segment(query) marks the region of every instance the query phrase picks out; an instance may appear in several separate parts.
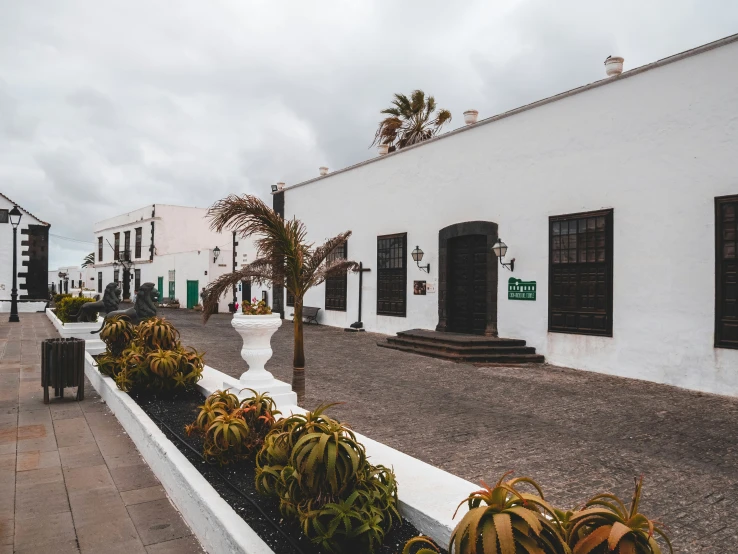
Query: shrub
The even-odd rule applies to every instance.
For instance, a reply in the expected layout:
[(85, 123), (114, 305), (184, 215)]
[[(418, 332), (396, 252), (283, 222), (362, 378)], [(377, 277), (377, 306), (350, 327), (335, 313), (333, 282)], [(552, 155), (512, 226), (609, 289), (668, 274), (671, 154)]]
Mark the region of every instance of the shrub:
[[(73, 297), (70, 295), (61, 299), (56, 308), (56, 315), (62, 323), (76, 322), (76, 317), (80, 310), (83, 304), (93, 301), (91, 298), (85, 298)], [(97, 313), (88, 315), (94, 322), (97, 318)]]
[(402, 554), (440, 554), (441, 550), (430, 537), (418, 536), (408, 540), (403, 549)]
[(117, 386), (122, 390), (128, 392), (165, 392), (179, 389), (191, 390), (201, 377), (204, 364), (202, 355), (193, 348), (184, 348), (178, 340), (179, 333), (169, 322), (162, 318), (150, 318), (136, 326), (132, 325), (128, 319), (121, 316), (113, 316), (105, 322), (100, 335), (108, 348), (97, 360), (99, 371), (115, 379)]
[(272, 398), (265, 394), (260, 394), (252, 389), (246, 389), (254, 394), (240, 402), (236, 395), (227, 391), (217, 391), (207, 398), (194, 422), (186, 427), (187, 435), (200, 434), (204, 439), (204, 457), (209, 461), (216, 461), (221, 465), (253, 459), (264, 443), (265, 438), (275, 424), (275, 415), (279, 414)]
[(279, 498), (281, 512), (285, 517), (299, 520), (303, 533), (324, 550), (336, 554), (359, 552), (373, 553), (381, 543), (395, 521), (400, 521), (397, 496), (397, 485), (394, 474), (391, 470), (382, 466), (374, 466), (367, 461), (365, 450), (347, 426), (323, 414), (329, 406), (321, 406), (305, 415), (297, 414), (278, 422), (265, 438), (263, 446), (256, 458), (256, 487), (259, 492)]
[(67, 298), (72, 296), (71, 294), (65, 293), (58, 293), (53, 296), (53, 300), (56, 306), (57, 305), (58, 306), (62, 299)]
[(573, 512), (570, 516), (567, 532), (567, 541), (574, 552), (587, 552), (593, 554), (606, 554), (610, 552), (641, 554), (661, 554), (661, 550), (655, 538), (655, 534), (659, 535), (669, 547), (669, 551), (674, 553), (668, 536), (656, 525), (657, 522), (648, 519), (638, 511), (642, 491), (643, 477), (637, 481), (629, 509), (622, 500), (613, 494), (599, 494), (590, 499), (581, 510)]
[(268, 306), (264, 300), (258, 301), (254, 297), (251, 302), (245, 301), (242, 306), (242, 313), (246, 315), (268, 315), (272, 314), (272, 309)]

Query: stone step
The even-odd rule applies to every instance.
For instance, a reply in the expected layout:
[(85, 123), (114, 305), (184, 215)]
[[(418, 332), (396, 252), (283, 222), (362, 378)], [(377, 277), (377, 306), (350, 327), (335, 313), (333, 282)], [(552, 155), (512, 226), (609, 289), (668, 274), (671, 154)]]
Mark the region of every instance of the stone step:
[[(413, 348), (417, 348), (461, 354), (477, 355), (494, 354), (535, 354), (535, 347), (510, 345), (512, 341), (506, 341), (501, 344), (497, 343), (493, 343), (477, 345), (472, 345), (456, 344), (447, 342), (426, 340), (421, 340), (409, 337), (401, 336), (387, 338), (387, 342), (395, 345)], [(516, 341), (524, 343), (525, 345), (525, 341)]]
[(532, 353), (487, 353), (483, 354), (473, 353), (464, 353), (441, 350), (418, 346), (412, 346), (387, 342), (379, 342), (378, 346), (385, 348), (437, 358), (460, 362), (473, 363), (493, 363), (510, 364), (533, 363), (544, 363), (545, 360), (543, 355)]
[(441, 333), (427, 330), (417, 329), (413, 330), (398, 332), (396, 337), (404, 339), (436, 344), (443, 344), (453, 346), (471, 347), (474, 346), (497, 347), (510, 346), (525, 346), (527, 341), (519, 339), (488, 337), (477, 335), (473, 335), (449, 333)]

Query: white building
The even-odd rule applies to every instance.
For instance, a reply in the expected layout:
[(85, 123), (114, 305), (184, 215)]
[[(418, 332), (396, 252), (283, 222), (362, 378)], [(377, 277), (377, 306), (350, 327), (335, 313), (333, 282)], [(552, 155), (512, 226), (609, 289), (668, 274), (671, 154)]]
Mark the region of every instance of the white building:
[(84, 267), (78, 266), (65, 266), (52, 270), (48, 270), (48, 286), (54, 293), (65, 292), (72, 293), (70, 292), (78, 293), (80, 289), (88, 289), (97, 290), (96, 275), (96, 270), (92, 267)]
[[(554, 364), (725, 394), (738, 395), (738, 180), (735, 167), (738, 139), (738, 34), (727, 38), (461, 128), (424, 143), (291, 186), (274, 198), (284, 205), (284, 216), (301, 218), (314, 242), (351, 229), (346, 256), (372, 270), (363, 277), (363, 320), (366, 330), (389, 334), (414, 328), (494, 335), (524, 339)], [(309, 291), (304, 304), (322, 308), (321, 323), (344, 328), (357, 320), (358, 276), (351, 274), (345, 282)], [(515, 259), (514, 272), (500, 265), (490, 248), (501, 237), (509, 247), (505, 262)], [(536, 282), (536, 300), (516, 300), (519, 283), (508, 293), (508, 279), (521, 279), (529, 291)], [(415, 281), (427, 281), (427, 295), (413, 295)], [(410, 255), (417, 245), (426, 253), (418, 265)], [(428, 274), (418, 266), (430, 265)]]
[[(48, 297), (46, 278), (48, 270), (48, 236), (50, 225), (19, 206), (18, 207), (22, 214), (17, 233), (16, 251), (17, 265), (18, 312), (44, 310)], [(0, 312), (10, 312), (13, 272), (13, 230), (8, 214), (16, 204), (0, 192)]]
[[(222, 234), (211, 231), (206, 216), (207, 209), (159, 204), (153, 204), (121, 215), (98, 222), (94, 225), (96, 288), (101, 293), (109, 282), (120, 282), (124, 298), (132, 297), (139, 286), (146, 282), (153, 282), (159, 291), (161, 299), (178, 299), (181, 306), (190, 308), (201, 302), (200, 292), (210, 281), (233, 270), (234, 265), (232, 233)], [(232, 297), (222, 298), (220, 310), (225, 312)], [(124, 266), (128, 262), (131, 266), (128, 280), (125, 275)]]

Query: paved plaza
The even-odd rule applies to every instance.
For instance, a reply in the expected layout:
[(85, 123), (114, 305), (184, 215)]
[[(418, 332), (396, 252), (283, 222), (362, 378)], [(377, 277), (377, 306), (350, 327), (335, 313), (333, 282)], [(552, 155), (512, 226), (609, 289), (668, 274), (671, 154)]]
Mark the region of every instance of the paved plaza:
[(167, 498), (163, 489), (117, 421), (87, 382), (85, 401), (73, 401), (72, 389), (67, 390), (68, 399), (45, 405), (40, 380), (40, 342), (44, 339), (58, 336), (45, 314), (20, 314), (21, 323), (8, 324), (6, 314), (0, 314), (0, 412), (0, 554), (53, 553), (187, 554), (201, 552), (200, 546)]
[[(609, 490), (629, 501), (635, 476), (646, 476), (641, 511), (666, 523), (678, 553), (725, 553), (738, 551), (738, 516), (734, 508), (738, 499), (738, 399), (698, 393), (672, 387), (546, 365), (507, 367), (474, 367), (376, 347), (382, 335), (349, 332), (322, 326), (306, 326), (306, 409), (324, 402), (345, 402), (331, 411), (362, 433), (475, 483), (482, 479), (491, 482), (508, 470), (531, 476), (541, 483), (549, 499), (563, 507), (574, 506), (598, 491)], [(205, 351), (205, 363), (237, 377), (246, 367), (240, 356), (241, 340), (230, 326), (230, 315), (215, 315), (204, 328), (199, 313), (184, 310), (160, 311), (180, 329), (183, 343)], [(282, 380), (291, 381), (292, 327), (287, 321), (272, 340), (275, 355), (266, 367)]]

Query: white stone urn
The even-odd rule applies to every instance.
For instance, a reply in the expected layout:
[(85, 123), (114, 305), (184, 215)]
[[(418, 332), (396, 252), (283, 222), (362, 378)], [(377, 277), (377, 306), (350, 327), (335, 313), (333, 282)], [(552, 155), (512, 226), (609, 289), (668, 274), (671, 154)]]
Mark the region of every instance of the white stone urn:
[(380, 144), (377, 148), (379, 155), (385, 155), (387, 154), (389, 149), (389, 145), (384, 144)]
[(478, 115), (478, 111), (476, 110), (468, 110), (463, 112), (465, 124), (469, 125), (474, 124), (477, 122)]
[(616, 57), (610, 56), (604, 62), (606, 73), (609, 77), (620, 75), (622, 73), (623, 69), (624, 58), (620, 57)]
[(242, 338), (243, 344), (241, 351), (241, 355), (248, 365), (248, 370), (240, 376), (240, 384), (244, 387), (259, 389), (264, 386), (275, 382), (274, 376), (264, 368), (266, 363), (273, 355), (271, 345), (271, 337), (283, 323), (279, 313), (266, 315), (247, 315), (240, 313), (235, 313), (231, 322), (232, 325)]

